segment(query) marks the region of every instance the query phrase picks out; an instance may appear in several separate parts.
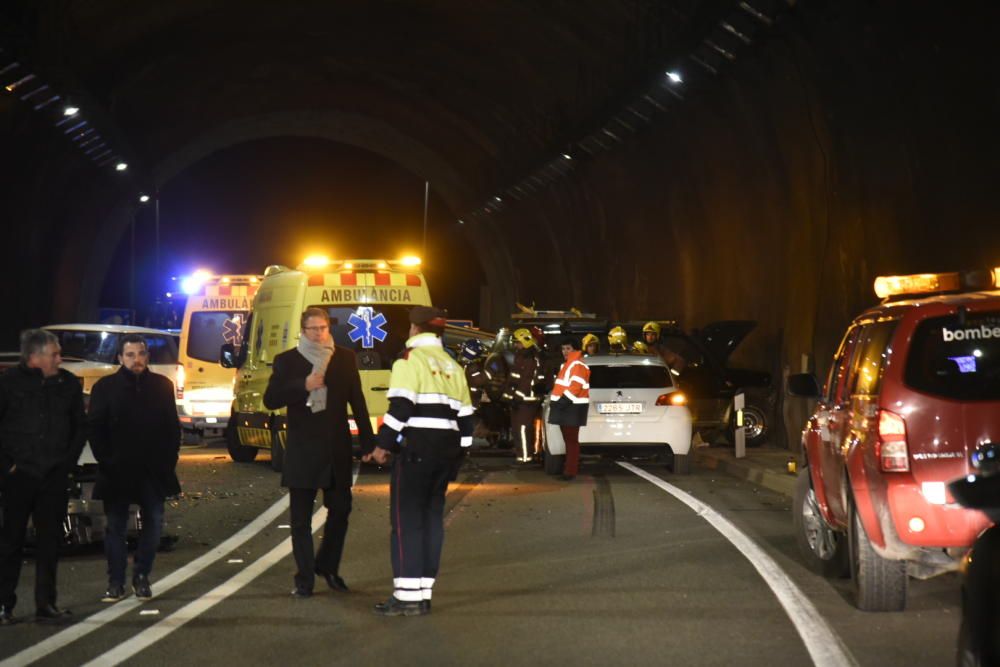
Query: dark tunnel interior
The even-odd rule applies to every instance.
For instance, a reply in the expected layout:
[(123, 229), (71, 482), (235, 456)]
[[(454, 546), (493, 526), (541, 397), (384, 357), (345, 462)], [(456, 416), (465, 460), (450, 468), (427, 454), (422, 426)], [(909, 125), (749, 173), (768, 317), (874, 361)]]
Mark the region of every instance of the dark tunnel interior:
[[(115, 0), (93, 3), (16, 0), (0, 8), (0, 190), (6, 253), (1, 336), (4, 349), (15, 349), (18, 330), (57, 321), (91, 321), (101, 308), (128, 303), (129, 228), (136, 219), (141, 300), (156, 299), (156, 283), (198, 262), (222, 272), (260, 271), (270, 263), (292, 263), (315, 242), (335, 253), (394, 254), (419, 244), (425, 180), (431, 188), (427, 269), (435, 300), (489, 328), (503, 324), (518, 302), (599, 312), (613, 319), (668, 318), (692, 328), (719, 319), (757, 319), (758, 328), (739, 351), (740, 361), (780, 373), (803, 363), (822, 373), (848, 319), (877, 300), (871, 287), (877, 275), (999, 266), (1000, 238), (995, 178), (1000, 169), (994, 28), (1000, 15), (995, 3), (945, 4), (822, 0), (734, 2), (722, 0), (428, 3), (417, 2), (299, 3), (185, 1), (144, 5)], [(151, 211), (137, 197), (160, 192), (163, 235), (159, 276), (149, 250)], [(81, 108), (76, 119), (61, 117), (68, 104)]]

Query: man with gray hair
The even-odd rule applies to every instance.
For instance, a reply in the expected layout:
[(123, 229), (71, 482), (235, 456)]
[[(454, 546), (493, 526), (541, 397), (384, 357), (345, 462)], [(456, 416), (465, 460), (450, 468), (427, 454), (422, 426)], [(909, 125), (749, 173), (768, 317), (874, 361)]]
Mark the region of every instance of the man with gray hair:
[(81, 383), (75, 376), (59, 367), (61, 361), (59, 340), (51, 332), (32, 328), (21, 333), (21, 362), (0, 376), (0, 484), (3, 518), (0, 528), (0, 626), (12, 625), (26, 529), (30, 516), (36, 533), (36, 566), (35, 599), (37, 620), (53, 622), (66, 619), (70, 613), (56, 606), (56, 576), (58, 552), (68, 500), (68, 476), (75, 466), (85, 442), (85, 418)]

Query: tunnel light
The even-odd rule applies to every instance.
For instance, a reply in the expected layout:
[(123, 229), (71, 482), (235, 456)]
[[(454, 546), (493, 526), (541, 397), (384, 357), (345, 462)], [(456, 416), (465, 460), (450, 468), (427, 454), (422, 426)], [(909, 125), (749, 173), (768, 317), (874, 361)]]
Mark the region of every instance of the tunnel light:
[(72, 106), (65, 107), (63, 112), (64, 116), (69, 117), (75, 116), (80, 111), (78, 107)]
[(128, 164), (124, 162), (120, 162), (116, 164), (115, 169), (120, 172), (124, 171), (128, 168)]
[(313, 268), (317, 268), (324, 267), (330, 264), (331, 260), (325, 255), (310, 255), (303, 260), (303, 265)]
[(494, 199), (497, 203), (502, 202), (502, 198), (499, 196), (495, 196)]
[(464, 225), (465, 223), (463, 219), (458, 219), (458, 224), (460, 224)]
[(139, 200), (142, 203), (147, 203), (150, 199), (149, 195), (144, 194), (140, 195)]
[(572, 160), (572, 156), (570, 154), (566, 153), (565, 153), (561, 156), (565, 159), (568, 160)]
[(666, 75), (672, 83), (678, 84), (683, 82), (682, 78), (677, 72), (673, 71), (667, 71)]
[(399, 262), (404, 266), (413, 267), (421, 265), (421, 258), (414, 256), (404, 256)]

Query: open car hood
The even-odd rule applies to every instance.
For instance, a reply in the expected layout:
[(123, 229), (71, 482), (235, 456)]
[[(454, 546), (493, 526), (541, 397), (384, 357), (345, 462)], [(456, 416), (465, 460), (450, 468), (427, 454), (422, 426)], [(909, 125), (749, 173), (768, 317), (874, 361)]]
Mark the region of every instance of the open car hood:
[(692, 336), (699, 340), (707, 350), (719, 363), (725, 366), (730, 355), (756, 326), (758, 322), (749, 320), (725, 320), (711, 323), (702, 328), (692, 332)]

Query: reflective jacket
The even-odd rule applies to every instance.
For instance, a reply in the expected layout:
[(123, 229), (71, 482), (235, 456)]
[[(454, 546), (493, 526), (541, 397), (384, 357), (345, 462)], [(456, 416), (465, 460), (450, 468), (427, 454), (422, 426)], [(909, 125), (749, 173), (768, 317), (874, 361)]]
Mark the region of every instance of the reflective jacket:
[(583, 354), (579, 351), (575, 350), (570, 353), (557, 374), (550, 399), (549, 423), (565, 426), (586, 426), (589, 400), (589, 387), (590, 369), (582, 360)]
[(388, 393), (389, 407), (379, 431), (379, 447), (391, 451), (399, 451), (401, 442), (405, 439), (408, 448), (445, 456), (458, 454), (460, 447), (472, 446), (473, 408), (464, 369), (444, 351), (440, 337), (430, 333), (423, 333), (408, 339), (406, 355), (393, 364)]
[(542, 396), (537, 388), (544, 384), (546, 379), (542, 371), (540, 362), (535, 354), (528, 350), (521, 350), (516, 353), (514, 363), (508, 376), (508, 383), (504, 398), (515, 403), (540, 403)]

